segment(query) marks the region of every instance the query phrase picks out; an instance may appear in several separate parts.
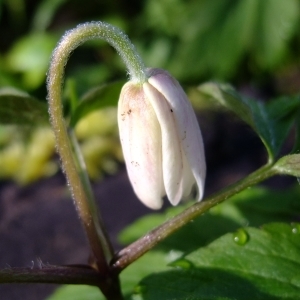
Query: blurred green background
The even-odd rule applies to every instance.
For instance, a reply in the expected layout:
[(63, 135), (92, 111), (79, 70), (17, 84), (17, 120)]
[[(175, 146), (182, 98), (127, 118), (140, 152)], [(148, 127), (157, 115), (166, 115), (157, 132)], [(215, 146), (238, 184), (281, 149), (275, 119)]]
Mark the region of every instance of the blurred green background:
[[(150, 0), (116, 1), (86, 0), (0, 0), (0, 92), (8, 88), (28, 93), (42, 102), (46, 102), (46, 75), (52, 51), (64, 32), (80, 23), (99, 20), (108, 22), (124, 30), (136, 46), (147, 66), (166, 69), (181, 82), (186, 89), (210, 80), (230, 82), (240, 90), (263, 99), (284, 94), (290, 95), (299, 92), (300, 74), (300, 0), (294, 0)], [(53, 175), (58, 169), (57, 160), (54, 155), (54, 142), (49, 126), (37, 127), (36, 125), (24, 127), (6, 124), (0, 126), (0, 178), (12, 178), (23, 184), (33, 181), (40, 177)], [(66, 70), (66, 82), (64, 93), (67, 110), (70, 101), (77, 101), (83, 97), (87, 91), (104, 83), (126, 79), (126, 72), (123, 64), (112, 48), (102, 41), (92, 41), (81, 46), (72, 54)], [(109, 107), (88, 115), (77, 125), (76, 132), (82, 146), (91, 178), (99, 178), (105, 173), (114, 173), (122, 159), (117, 133), (115, 107)]]

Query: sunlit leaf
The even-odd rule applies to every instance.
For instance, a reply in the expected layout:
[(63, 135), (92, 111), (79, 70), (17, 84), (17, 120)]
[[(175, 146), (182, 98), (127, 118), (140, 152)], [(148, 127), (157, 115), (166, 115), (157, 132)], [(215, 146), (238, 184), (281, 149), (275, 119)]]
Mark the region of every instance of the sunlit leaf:
[(81, 299), (88, 300), (105, 300), (105, 298), (97, 287), (84, 285), (66, 285), (57, 289), (52, 295), (45, 299), (48, 300), (83, 300)]
[(53, 35), (47, 34), (36, 33), (34, 34), (27, 35), (20, 39), (14, 44), (12, 48), (8, 54), (6, 63), (8, 68), (13, 72), (21, 73), (23, 77), (22, 77), (24, 86), (28, 89), (36, 88), (44, 82), (46, 77), (46, 73), (48, 68), (51, 55), (57, 41), (57, 39)]
[(46, 103), (43, 103), (28, 95), (27, 93), (16, 90), (12, 88), (2, 88), (0, 91), (0, 123), (2, 124), (35, 125), (39, 123), (48, 123), (48, 116), (47, 107)]
[(300, 277), (298, 273), (300, 257), (300, 224), (291, 224), (274, 223), (265, 226), (261, 229), (248, 227), (225, 235), (210, 244), (191, 253), (182, 258), (177, 262), (172, 263), (174, 270), (157, 273), (149, 276), (141, 281), (139, 293), (144, 300), (159, 299), (230, 299), (300, 299)]

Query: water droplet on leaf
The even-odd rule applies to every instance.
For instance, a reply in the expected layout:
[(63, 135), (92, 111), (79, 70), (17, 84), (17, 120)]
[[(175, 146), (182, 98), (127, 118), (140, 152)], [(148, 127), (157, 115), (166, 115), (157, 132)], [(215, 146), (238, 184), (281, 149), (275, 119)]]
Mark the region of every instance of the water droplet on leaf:
[(300, 223), (291, 223), (292, 229), (292, 233), (296, 234), (300, 234)]
[(242, 228), (238, 229), (233, 235), (233, 238), (234, 242), (238, 244), (239, 245), (244, 245), (248, 242), (249, 238), (249, 237), (248, 233), (243, 229)]
[(183, 259), (179, 259), (169, 264), (169, 266), (178, 268), (187, 270), (192, 268), (193, 266), (192, 262), (189, 261), (189, 260), (182, 258)]

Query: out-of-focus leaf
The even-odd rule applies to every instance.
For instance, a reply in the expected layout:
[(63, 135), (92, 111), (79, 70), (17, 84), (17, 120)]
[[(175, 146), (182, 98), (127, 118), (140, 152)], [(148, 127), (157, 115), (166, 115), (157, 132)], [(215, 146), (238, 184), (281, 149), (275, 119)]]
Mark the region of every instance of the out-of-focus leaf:
[[(296, 32), (300, 10), (299, 0), (291, 0), (284, 2), (280, 0), (251, 0), (235, 1), (231, 0), (215, 1), (206, 0), (186, 2), (178, 0), (161, 1), (157, 0), (149, 0), (145, 9), (146, 13), (145, 19), (149, 26), (154, 29), (159, 36), (163, 37), (167, 36), (176, 37), (176, 43), (170, 45), (170, 54), (164, 66), (175, 76), (182, 79), (188, 79), (210, 74), (222, 78), (228, 78), (237, 73), (237, 68), (244, 57), (248, 57), (253, 65), (258, 65), (261, 69), (268, 70), (274, 68), (289, 55), (289, 42)], [(148, 41), (145, 45), (145, 53), (147, 58)]]
[(259, 135), (267, 150), (269, 155), (269, 160), (273, 161), (280, 152), (282, 145), (295, 121), (295, 116), (300, 106), (300, 97), (283, 97), (272, 101), (266, 104), (261, 102), (243, 97), (236, 92), (231, 86), (214, 83), (206, 83), (199, 86), (198, 91), (204, 96), (211, 100), (215, 100), (224, 107), (232, 111), (240, 118), (253, 128), (255, 132)]
[(59, 7), (69, 0), (43, 0), (38, 7), (36, 12), (35, 13), (32, 26), (33, 30), (38, 31), (45, 31), (51, 22), (54, 15)]
[(183, 1), (179, 0), (167, 0), (163, 1), (155, 0), (151, 0), (146, 2), (145, 12), (146, 16), (145, 20), (148, 22), (151, 27), (158, 28), (165, 33), (169, 35), (174, 35), (178, 34), (178, 31), (181, 30), (181, 25), (185, 19), (185, 11), (189, 8)]
[[(71, 80), (74, 80), (76, 84), (76, 90), (78, 95), (84, 95), (93, 87), (100, 87), (104, 83), (110, 82), (109, 79), (112, 73), (111, 68), (106, 64), (97, 64), (89, 65), (83, 61), (76, 69), (72, 70)], [(98, 49), (102, 47), (102, 40), (95, 40), (82, 45), (81, 49), (76, 49), (74, 56), (78, 55), (77, 61), (83, 60), (82, 56), (85, 52), (84, 53), (84, 49), (88, 49), (92, 46), (92, 42), (95, 43), (94, 48)]]
[(0, 1), (0, 6), (2, 6), (2, 2), (5, 5), (9, 14), (9, 20), (13, 25), (14, 26), (19, 27), (24, 25), (26, 17), (26, 7), (25, 0), (4, 0)]
[[(272, 191), (265, 188), (254, 188), (248, 189), (242, 192), (221, 204), (211, 209), (201, 217), (197, 218), (173, 234), (158, 245), (158, 249), (173, 249), (187, 252), (191, 251), (197, 247), (202, 246), (226, 233), (237, 230), (239, 227), (248, 225), (257, 226), (270, 222), (279, 221), (291, 222), (295, 220), (300, 213), (300, 191), (297, 186), (295, 189), (290, 189), (284, 192)], [(156, 213), (145, 216), (135, 222), (122, 231), (119, 237), (120, 241), (125, 244), (131, 243), (152, 229), (166, 221), (173, 215), (176, 215), (186, 208), (185, 206), (180, 206), (175, 208), (170, 208), (164, 213)]]
[(283, 1), (279, 0), (268, 0), (264, 1), (256, 0), (257, 5), (256, 10), (256, 23), (253, 31), (251, 47), (255, 52), (255, 56), (258, 62), (263, 68), (268, 68), (275, 66), (282, 58), (286, 51), (287, 52), (289, 47), (287, 42), (297, 29), (298, 25), (300, 3), (296, 0)]
[(106, 107), (112, 106), (116, 106), (118, 102), (120, 92), (122, 87), (124, 83), (122, 80), (121, 82), (117, 82), (103, 85), (99, 87), (93, 89), (83, 96), (77, 107), (71, 117), (70, 126), (74, 127), (79, 120), (86, 115), (92, 111)]
[(0, 91), (0, 123), (2, 124), (35, 125), (39, 123), (44, 124), (48, 122), (48, 118), (47, 105), (43, 103), (28, 95), (27, 93), (21, 92), (12, 88), (2, 88)]
[(140, 299), (148, 300), (155, 299), (212, 299), (263, 299), (300, 299), (300, 277), (298, 273), (300, 257), (300, 224), (289, 225), (280, 223), (267, 224), (261, 229), (248, 227), (239, 230), (233, 234), (229, 233), (216, 240), (206, 247), (199, 249), (172, 263), (176, 269), (150, 275), (141, 281), (139, 291)]
[(57, 289), (52, 295), (45, 299), (48, 300), (100, 300), (105, 300), (105, 298), (97, 287), (84, 285), (66, 285)]
[(7, 67), (13, 72), (21, 73), (23, 76), (23, 85), (28, 89), (32, 89), (36, 88), (42, 84), (45, 80), (48, 67), (52, 52), (58, 39), (52, 35), (44, 33), (43, 34), (37, 33), (26, 35), (26, 36), (20, 39), (14, 44), (7, 57)]

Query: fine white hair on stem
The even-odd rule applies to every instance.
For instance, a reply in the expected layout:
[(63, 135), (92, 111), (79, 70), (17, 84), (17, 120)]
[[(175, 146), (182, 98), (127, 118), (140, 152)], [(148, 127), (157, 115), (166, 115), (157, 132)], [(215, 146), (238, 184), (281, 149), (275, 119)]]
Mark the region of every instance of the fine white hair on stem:
[(63, 114), (61, 97), (65, 66), (72, 51), (87, 40), (98, 38), (105, 40), (116, 49), (126, 65), (131, 80), (142, 83), (147, 80), (146, 71), (145, 67), (140, 57), (137, 53), (133, 45), (125, 34), (117, 28), (101, 21), (97, 22), (84, 23), (69, 31), (64, 35), (53, 52), (47, 80), (49, 111), (52, 126), (56, 140), (56, 147), (61, 159), (63, 169), (66, 175), (76, 208), (87, 233), (90, 244), (97, 261), (98, 268), (104, 272), (108, 266), (107, 262), (112, 258), (113, 251), (100, 219), (94, 199), (89, 195), (87, 186), (82, 181), (78, 173), (65, 122)]
[[(138, 54), (134, 46), (129, 39), (127, 35), (122, 32), (121, 30), (114, 26), (104, 22), (99, 21), (97, 22), (90, 22), (78, 25), (77, 27), (66, 32), (61, 39), (53, 53), (51, 62), (55, 64), (58, 57), (59, 61), (56, 63), (61, 63), (65, 67), (69, 56), (73, 50), (88, 40), (98, 38), (107, 41), (117, 52), (121, 57), (126, 66), (131, 80), (143, 83), (147, 79), (145, 66), (141, 58)], [(62, 56), (62, 54), (60, 50), (64, 51)], [(51, 80), (48, 76), (48, 81)]]

